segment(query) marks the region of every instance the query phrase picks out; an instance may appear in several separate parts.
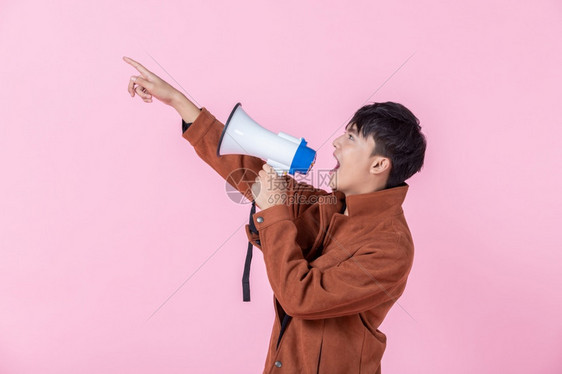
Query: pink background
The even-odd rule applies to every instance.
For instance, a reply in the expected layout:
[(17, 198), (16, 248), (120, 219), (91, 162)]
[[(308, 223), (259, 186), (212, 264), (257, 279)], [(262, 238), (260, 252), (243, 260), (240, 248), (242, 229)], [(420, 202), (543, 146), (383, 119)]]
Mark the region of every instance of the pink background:
[(237, 205), (227, 197), (223, 180), (197, 157), (189, 143), (181, 137), (181, 120), (176, 111), (156, 100), (150, 105), (128, 95), (127, 82), (136, 71), (122, 60), (123, 55), (132, 57), (176, 87), (182, 86), (195, 100), (224, 122), (236, 102), (266, 128), (304, 137), (318, 152), (317, 168), (333, 167), (331, 140), (340, 134), (348, 118), (366, 101), (397, 101), (409, 107), (419, 119), (429, 142), (423, 171), (408, 180), (410, 187), (404, 208), (416, 245), (416, 256), (406, 291), (380, 328), (389, 338), (382, 364), (384, 373), (562, 373), (562, 255), (560, 251), (561, 129), (562, 6), (559, 1), (424, 1), (370, 2), (154, 1), (36, 2), (11, 0), (0, 5), (0, 173), (0, 373), (258, 373), (262, 370), (273, 317), (272, 295), (259, 249), (255, 253), (252, 271), (252, 303), (242, 303), (240, 280), (247, 242), (243, 227), (248, 220), (249, 205)]

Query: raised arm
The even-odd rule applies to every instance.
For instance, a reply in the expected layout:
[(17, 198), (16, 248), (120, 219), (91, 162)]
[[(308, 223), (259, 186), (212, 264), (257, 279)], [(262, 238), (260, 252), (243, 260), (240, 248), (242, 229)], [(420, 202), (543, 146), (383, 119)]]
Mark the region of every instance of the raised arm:
[[(132, 75), (128, 85), (128, 91), (132, 98), (136, 95), (146, 103), (151, 103), (153, 97), (174, 108), (182, 118), (182, 123), (190, 124), (182, 136), (191, 143), (199, 157), (215, 170), (221, 177), (245, 196), (248, 200), (252, 200), (251, 187), (265, 162), (261, 158), (245, 155), (225, 155), (218, 157), (216, 153), (220, 137), (225, 125), (215, 118), (205, 107), (199, 108), (183, 94), (139, 63), (131, 58), (124, 56), (123, 60), (135, 68), (141, 75)], [(299, 198), (287, 199), (287, 205), (291, 205), (295, 218), (312, 204), (299, 204), (299, 202), (305, 200), (309, 202), (318, 196), (329, 194), (324, 190), (315, 188), (310, 184), (299, 182), (289, 175), (283, 177), (287, 182), (288, 194)]]

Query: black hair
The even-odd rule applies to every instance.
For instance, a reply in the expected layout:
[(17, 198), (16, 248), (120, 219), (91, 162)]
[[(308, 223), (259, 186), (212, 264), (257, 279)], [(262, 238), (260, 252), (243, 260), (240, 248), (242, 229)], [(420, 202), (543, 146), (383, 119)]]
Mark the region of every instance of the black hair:
[(387, 183), (385, 188), (392, 188), (400, 185), (414, 174), (420, 171), (423, 165), (426, 147), (426, 139), (421, 130), (420, 122), (409, 109), (399, 103), (389, 102), (368, 104), (358, 109), (347, 125), (346, 130), (351, 124), (355, 123), (359, 134), (365, 138), (372, 136), (376, 144), (371, 156), (379, 155), (391, 159), (391, 167)]

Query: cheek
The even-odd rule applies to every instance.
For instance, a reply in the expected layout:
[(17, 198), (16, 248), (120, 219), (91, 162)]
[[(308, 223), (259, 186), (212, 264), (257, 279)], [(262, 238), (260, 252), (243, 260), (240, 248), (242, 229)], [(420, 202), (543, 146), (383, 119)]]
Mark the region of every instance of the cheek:
[(368, 166), (365, 162), (365, 160), (358, 157), (350, 157), (349, 161), (346, 166), (345, 173), (346, 178), (354, 179), (355, 180), (362, 179), (368, 171)]

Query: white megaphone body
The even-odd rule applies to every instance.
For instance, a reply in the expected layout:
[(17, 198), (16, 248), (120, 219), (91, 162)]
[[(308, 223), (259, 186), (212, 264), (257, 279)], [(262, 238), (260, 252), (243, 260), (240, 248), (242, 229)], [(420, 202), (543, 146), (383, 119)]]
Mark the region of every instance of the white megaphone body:
[(262, 127), (244, 112), (241, 107), (241, 103), (237, 103), (226, 122), (217, 147), (217, 156), (232, 154), (242, 154), (259, 157), (267, 162), (280, 175), (299, 173), (306, 174), (311, 170), (316, 158), (316, 151), (308, 147), (304, 138), (297, 138), (282, 132), (276, 134)]

